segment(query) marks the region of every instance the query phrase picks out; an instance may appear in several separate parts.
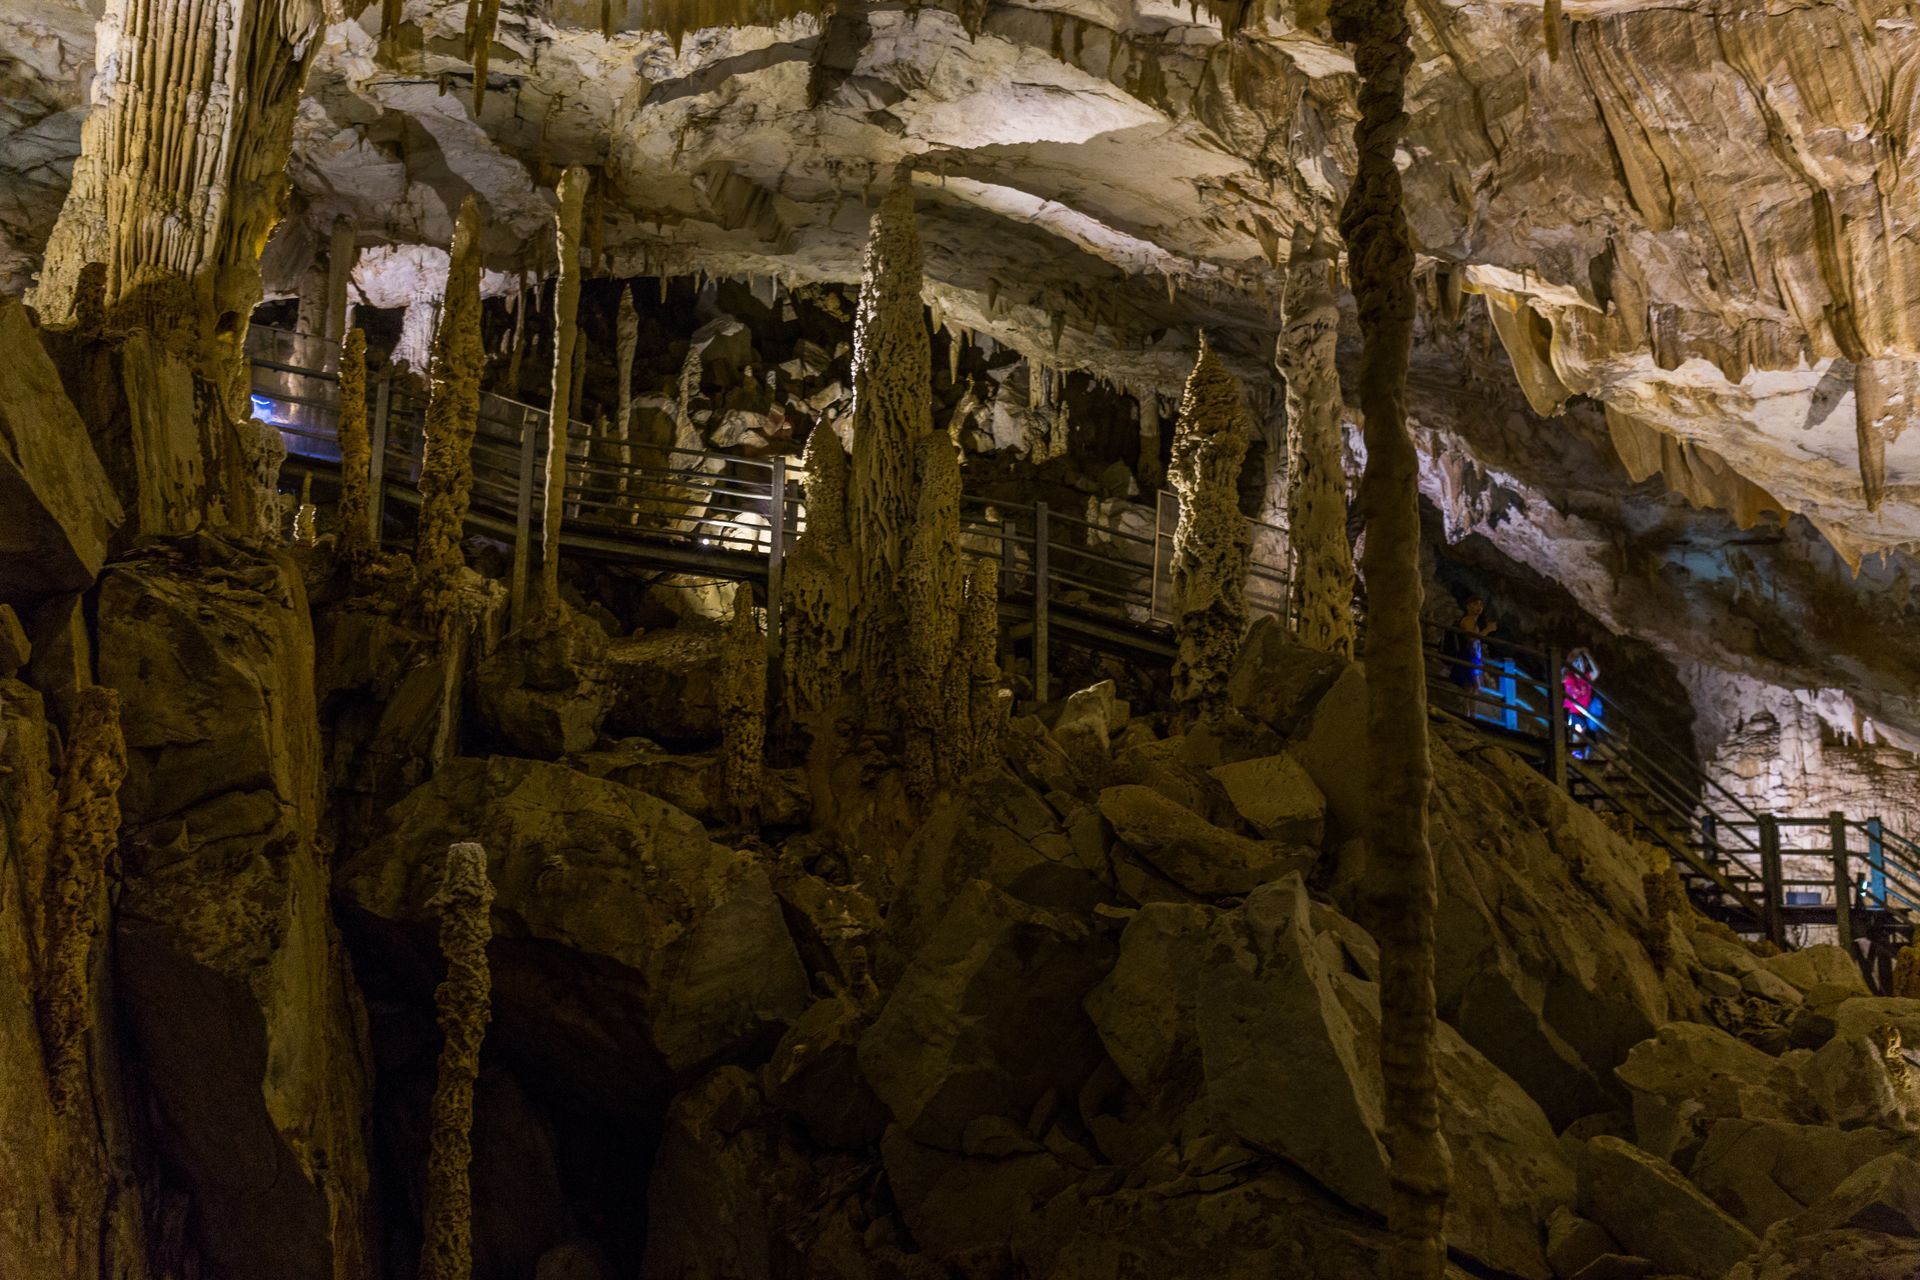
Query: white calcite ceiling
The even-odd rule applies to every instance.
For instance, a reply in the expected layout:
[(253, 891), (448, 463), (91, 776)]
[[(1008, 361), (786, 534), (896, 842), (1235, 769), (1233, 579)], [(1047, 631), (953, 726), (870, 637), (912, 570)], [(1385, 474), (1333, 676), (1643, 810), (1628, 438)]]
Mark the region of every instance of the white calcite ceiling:
[[(485, 207), (490, 268), (538, 276), (550, 268), (549, 188), (561, 165), (583, 162), (595, 171), (595, 231), (608, 272), (695, 271), (854, 280), (870, 201), (903, 162), (917, 170), (931, 294), (950, 323), (991, 333), (1044, 360), (1167, 392), (1183, 374), (1202, 326), (1243, 371), (1265, 375), (1292, 229), (1333, 222), (1350, 166), (1351, 66), (1315, 1), (1179, 6), (1137, 0), (846, 6), (769, 25), (689, 31), (678, 44), (644, 26), (670, 25), (678, 7), (617, 0), (608, 37), (592, 0), (503, 4), (483, 110), (473, 115), (463, 0), (409, 0), (399, 60), (377, 58), (379, 5), (349, 19), (335, 1), (295, 137), (296, 230), (277, 266), (304, 268), (339, 215), (353, 221), (362, 247), (445, 244), (461, 197), (476, 191)], [(1405, 166), (1411, 220), (1428, 269), (1434, 333), (1482, 294), (1534, 407), (1550, 412), (1573, 396), (1604, 401), (1636, 468), (1690, 466), (1693, 497), (1805, 514), (1847, 558), (1920, 541), (1920, 431), (1903, 432), (1920, 355), (1920, 251), (1916, 251), (1920, 47), (1908, 9), (1882, 0), (1842, 5), (1567, 3), (1552, 44), (1538, 4), (1424, 3), (1412, 6), (1418, 54)], [(9, 0), (0, 10), (0, 202), (0, 281), (19, 289), (56, 210), (92, 62), (90, 16), (58, 0)], [(1871, 508), (1862, 481), (1856, 364), (1870, 367), (1877, 396), (1865, 428), (1884, 455), (1885, 498)], [(1444, 341), (1420, 361), (1433, 379), (1460, 380)]]

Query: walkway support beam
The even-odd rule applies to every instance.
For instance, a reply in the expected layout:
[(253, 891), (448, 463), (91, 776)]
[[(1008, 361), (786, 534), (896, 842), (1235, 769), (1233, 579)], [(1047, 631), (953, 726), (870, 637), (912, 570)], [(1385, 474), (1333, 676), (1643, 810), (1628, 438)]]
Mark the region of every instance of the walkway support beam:
[(1841, 947), (1852, 953), (1854, 940), (1852, 913), (1853, 898), (1847, 838), (1847, 821), (1843, 812), (1830, 810), (1828, 821), (1831, 840), (1832, 874), (1837, 940)]
[(1763, 898), (1763, 923), (1767, 938), (1778, 946), (1785, 946), (1783, 913), (1784, 897), (1779, 825), (1776, 815), (1764, 814), (1759, 817), (1759, 834)]
[(1033, 606), (1033, 680), (1036, 704), (1044, 705), (1050, 700), (1049, 679), (1049, 630), (1048, 599), (1050, 591), (1048, 505), (1037, 501), (1034, 505)]

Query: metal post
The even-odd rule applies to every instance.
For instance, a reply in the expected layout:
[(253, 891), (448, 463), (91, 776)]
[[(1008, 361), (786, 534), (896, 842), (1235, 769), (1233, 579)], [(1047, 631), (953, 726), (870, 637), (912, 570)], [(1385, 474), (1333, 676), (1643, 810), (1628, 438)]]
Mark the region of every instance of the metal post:
[(766, 636), (768, 667), (770, 683), (776, 679), (781, 656), (781, 623), (783, 590), (783, 564), (786, 535), (786, 459), (777, 456), (772, 463), (769, 552), (766, 595), (768, 616)]
[(1043, 704), (1049, 701), (1049, 627), (1048, 606), (1049, 584), (1049, 550), (1048, 508), (1046, 502), (1036, 502), (1034, 531), (1033, 638), (1033, 674), (1036, 703)]
[(510, 598), (513, 622), (516, 628), (529, 620), (528, 593), (532, 552), (532, 507), (538, 456), (538, 418), (522, 410), (520, 451)]
[(1779, 946), (1785, 946), (1783, 911), (1784, 897), (1779, 825), (1775, 815), (1765, 814), (1759, 817), (1760, 854), (1763, 889), (1763, 922), (1767, 938)]
[(1717, 864), (1720, 859), (1717, 831), (1718, 821), (1717, 815), (1710, 811), (1703, 811), (1700, 821), (1701, 825), (1703, 854), (1709, 864)]
[(1565, 710), (1561, 670), (1562, 657), (1557, 646), (1547, 649), (1547, 705), (1545, 711), (1548, 724), (1550, 759), (1550, 775), (1557, 788), (1568, 789), (1570, 781), (1570, 774), (1567, 714)]
[(384, 477), (389, 429), (389, 416), (391, 393), (391, 374), (383, 374), (377, 383), (374, 414), (370, 442), (369, 483), (369, 516), (371, 545), (377, 548), (381, 545), (384, 515), (385, 491)]
[(1875, 816), (1867, 819), (1864, 824), (1867, 836), (1867, 856), (1869, 867), (1869, 905), (1877, 905), (1883, 908), (1889, 905), (1885, 880), (1884, 835), (1884, 825), (1881, 817)]
[(1852, 919), (1853, 887), (1850, 874), (1845, 814), (1838, 811), (1829, 811), (1829, 822), (1832, 850), (1832, 869), (1837, 939), (1840, 946), (1851, 953), (1853, 949), (1853, 923)]

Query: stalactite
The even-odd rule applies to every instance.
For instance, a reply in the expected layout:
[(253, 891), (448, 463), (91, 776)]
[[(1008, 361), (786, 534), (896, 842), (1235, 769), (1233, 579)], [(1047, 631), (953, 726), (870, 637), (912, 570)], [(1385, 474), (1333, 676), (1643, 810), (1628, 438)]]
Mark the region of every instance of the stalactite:
[(1204, 341), (1186, 385), (1175, 430), (1169, 481), (1182, 506), (1174, 536), (1171, 575), (1177, 650), (1172, 679), (1172, 696), (1183, 720), (1209, 719), (1226, 706), (1226, 685), (1248, 621), (1245, 587), (1251, 556), (1251, 537), (1238, 505), (1238, 478), (1253, 431), (1240, 384)]
[(835, 430), (822, 423), (809, 434), (804, 455), (806, 524), (789, 555), (784, 572), (783, 673), (788, 707), (795, 719), (807, 724), (831, 712), (842, 692), (850, 631), (854, 566), (846, 512), (848, 458)]
[(528, 342), (528, 317), (531, 307), (527, 291), (523, 285), (514, 295), (514, 323), (511, 341), (511, 349), (504, 381), (506, 393), (509, 397), (518, 397), (522, 365)]
[(423, 425), (424, 450), (419, 483), (421, 502), (415, 557), (416, 586), (429, 616), (444, 618), (450, 614), (464, 561), (462, 547), (472, 479), (472, 446), (477, 426), (484, 355), (480, 331), (480, 231), (477, 201), (470, 195), (463, 203), (455, 225), (445, 297), (433, 343), (429, 372), (429, 401)]
[(420, 1272), (421, 1280), (471, 1280), (472, 1207), (469, 1180), (474, 1085), (490, 1012), (490, 973), (487, 948), (491, 935), (490, 906), (495, 892), (488, 878), (486, 852), (478, 843), (457, 843), (449, 846), (441, 888), (428, 904), (440, 912), (439, 938), (447, 974), (436, 990), (437, 1017), (444, 1037), (432, 1105)]
[[(90, 263), (104, 263), (106, 311), (119, 327), (144, 329), (161, 342), (198, 359), (202, 373), (225, 383), (238, 371), (246, 318), (260, 300), (260, 250), (281, 215), (290, 186), (286, 173), (294, 122), (312, 54), (320, 43), (321, 6), (237, 2), (182, 4), (169, 0), (110, 0), (100, 22), (93, 97), (64, 207), (49, 241), (32, 301), (45, 321), (59, 328), (70, 320), (79, 273)], [(228, 402), (232, 420), (244, 424), (244, 412)], [(244, 377), (235, 388), (244, 405)]]
[(902, 722), (906, 732), (905, 754), (909, 791), (920, 799), (932, 795), (938, 785), (949, 782), (964, 753), (965, 724), (951, 719), (955, 709), (947, 694), (948, 670), (955, 662), (964, 584), (959, 538), (960, 461), (945, 433), (931, 433), (921, 439), (916, 452), (916, 510), (903, 574), (904, 604), (907, 621), (906, 675)]
[(338, 530), (336, 536), (336, 553), (351, 566), (363, 565), (375, 548), (370, 522), (370, 448), (366, 392), (366, 344), (364, 332), (356, 326), (346, 334), (340, 362), (340, 406), (337, 435), (341, 459), (341, 487), (337, 505)]
[(560, 542), (567, 470), (568, 425), (572, 408), (569, 396), (572, 384), (580, 282), (581, 231), (588, 176), (585, 169), (577, 165), (567, 168), (557, 187), (556, 244), (559, 265), (555, 293), (554, 322), (555, 341), (549, 433), (545, 465), (540, 608), (551, 617), (562, 609), (559, 587)]
[(619, 499), (624, 502), (630, 487), (629, 469), (632, 464), (631, 440), (634, 414), (634, 398), (632, 392), (633, 369), (637, 350), (639, 323), (631, 289), (623, 282), (617, 314), (617, 404), (614, 434), (617, 440), (616, 459), (620, 466), (617, 489)]
[(766, 641), (758, 624), (750, 590), (743, 586), (736, 591), (718, 692), (719, 716), (723, 735), (722, 758), (723, 786), (728, 810), (744, 829), (758, 824), (766, 721), (767, 665)]
[(931, 429), (931, 349), (921, 311), (922, 253), (915, 221), (911, 180), (902, 169), (872, 220), (855, 322), (853, 363), (854, 433), (848, 509), (859, 582), (859, 602), (855, 612), (855, 664), (868, 684), (869, 710), (886, 714), (879, 705), (894, 700), (875, 687), (896, 667), (905, 643), (900, 598), (909, 532), (916, 513), (914, 490), (915, 449)]
[(469, 0), (465, 32), (468, 60), (473, 70), (472, 112), (476, 120), (480, 118), (488, 80), (491, 50), (499, 17), (500, 0)]
[(1351, 609), (1354, 592), (1352, 554), (1347, 535), (1346, 486), (1342, 464), (1341, 399), (1336, 360), (1339, 318), (1325, 268), (1332, 248), (1303, 233), (1295, 237), (1289, 262), (1285, 323), (1277, 347), (1278, 363), (1286, 383), (1288, 557), (1297, 635), (1306, 646), (1352, 658), (1356, 638)]
[(1367, 456), (1360, 495), (1367, 533), (1362, 566), (1367, 589), (1368, 762), (1371, 926), (1381, 945), (1381, 1051), (1393, 1247), (1387, 1271), (1392, 1280), (1439, 1280), (1446, 1267), (1444, 1216), (1451, 1180), (1450, 1156), (1439, 1128), (1434, 973), (1435, 866), (1427, 828), (1431, 778), (1422, 641), (1417, 454), (1406, 422), (1405, 393), (1415, 311), (1412, 252), (1396, 155), (1406, 125), (1405, 88), (1412, 57), (1404, 0), (1334, 0), (1331, 11), (1334, 38), (1354, 44), (1360, 118), (1353, 130), (1359, 162), (1340, 217), (1364, 345), (1358, 383)]
[(39, 1019), (52, 1101), (58, 1112), (67, 1113), (88, 1087), (86, 1039), (95, 1021), (92, 997), (91, 961), (94, 936), (104, 922), (106, 866), (118, 843), (120, 816), (118, 790), (128, 770), (116, 691), (102, 686), (90, 686), (79, 692), (70, 720), (65, 768), (58, 787), (58, 808), (50, 849), (44, 915), (46, 938), (45, 966), (40, 983)]

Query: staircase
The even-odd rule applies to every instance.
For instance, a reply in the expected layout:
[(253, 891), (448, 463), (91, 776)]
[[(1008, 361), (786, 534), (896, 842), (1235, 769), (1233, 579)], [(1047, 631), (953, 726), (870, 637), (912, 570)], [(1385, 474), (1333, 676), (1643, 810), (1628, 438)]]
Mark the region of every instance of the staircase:
[[(1878, 817), (1856, 818), (1837, 811), (1815, 817), (1759, 813), (1697, 767), (1689, 754), (1673, 747), (1621, 705), (1615, 689), (1599, 690), (1600, 715), (1575, 736), (1561, 707), (1562, 654), (1485, 638), (1481, 680), (1470, 690), (1450, 679), (1459, 664), (1438, 640), (1428, 648), (1429, 703), (1433, 712), (1519, 754), (1582, 803), (1668, 854), (1691, 898), (1704, 913), (1749, 936), (1790, 947), (1817, 929), (1851, 952), (1874, 990), (1889, 989), (1895, 953), (1912, 942), (1920, 922), (1920, 843), (1888, 828)], [(1817, 879), (1788, 873), (1788, 857), (1822, 867)]]

